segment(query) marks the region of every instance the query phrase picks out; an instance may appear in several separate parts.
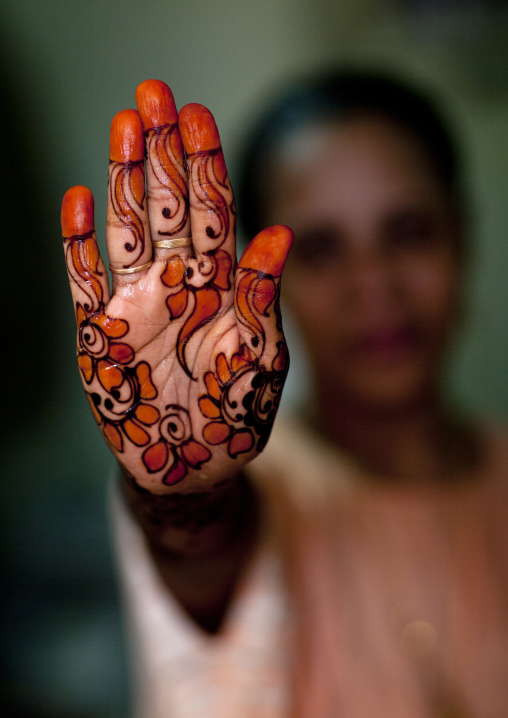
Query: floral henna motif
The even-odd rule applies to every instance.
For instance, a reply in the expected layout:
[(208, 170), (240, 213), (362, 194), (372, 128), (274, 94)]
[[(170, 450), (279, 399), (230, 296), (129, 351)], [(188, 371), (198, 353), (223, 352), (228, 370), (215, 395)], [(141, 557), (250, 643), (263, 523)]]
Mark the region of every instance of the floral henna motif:
[(170, 232), (158, 231), (157, 235), (168, 236), (178, 235), (187, 224), (189, 207), (188, 192), (187, 184), (183, 169), (183, 150), (177, 123), (154, 128), (146, 131), (147, 154), (153, 173), (160, 185), (171, 194), (165, 200), (166, 205), (162, 210), (163, 217), (172, 221), (172, 228)]
[(165, 408), (168, 413), (161, 418), (159, 425), (160, 440), (145, 450), (143, 454), (143, 462), (149, 473), (157, 473), (170, 465), (162, 480), (165, 485), (172, 485), (181, 481), (188, 474), (188, 468), (198, 469), (211, 458), (211, 453), (208, 448), (195, 440), (192, 434), (191, 424), (188, 412), (184, 408), (177, 405), (169, 405)]
[(134, 351), (127, 343), (115, 341), (128, 333), (128, 323), (121, 319), (113, 319), (105, 314), (102, 307), (99, 312), (87, 316), (82, 306), (77, 304), (78, 335), (78, 365), (84, 381), (86, 393), (95, 418), (110, 444), (120, 453), (124, 450), (124, 436), (137, 446), (144, 446), (149, 443), (151, 437), (146, 428), (156, 423), (160, 417), (158, 409), (145, 402), (157, 397), (157, 390), (152, 382), (150, 366), (144, 361), (133, 366)]
[(176, 344), (177, 357), (180, 365), (188, 376), (195, 380), (186, 358), (186, 349), (189, 341), (195, 333), (213, 319), (221, 309), (223, 294), (231, 289), (232, 281), (233, 262), (228, 252), (220, 248), (230, 233), (235, 210), (221, 147), (210, 151), (188, 154), (189, 174), (198, 203), (202, 203), (211, 219), (205, 231), (208, 238), (214, 241), (214, 246), (200, 256), (197, 271), (191, 267), (186, 267), (180, 257), (176, 256), (169, 259), (161, 276), (162, 283), (171, 290), (166, 300), (171, 320), (178, 319), (188, 314), (179, 332)]
[(157, 390), (152, 381), (150, 366), (144, 361), (134, 364), (135, 353), (130, 345), (121, 340), (128, 334), (129, 326), (125, 320), (106, 316), (103, 298), (103, 291), (100, 282), (99, 255), (93, 231), (86, 235), (67, 238), (65, 250), (70, 279), (80, 286), (87, 299), (84, 305), (76, 301), (77, 341), (77, 357), (87, 396), (95, 418), (111, 446), (119, 452), (124, 452), (124, 436), (136, 446), (145, 446), (152, 439), (147, 429), (159, 420), (159, 410), (146, 402), (156, 398)]
[[(275, 314), (280, 327), (280, 309), (279, 305), (280, 283), (276, 278), (253, 270), (238, 268), (239, 278), (237, 284), (235, 302), (238, 320), (251, 334), (250, 347), (245, 344), (228, 360), (222, 352), (215, 360), (215, 372), (209, 371), (204, 376), (206, 391), (199, 399), (199, 405), (202, 415), (210, 420), (203, 429), (203, 438), (211, 445), (226, 444), (229, 456), (233, 458), (254, 448), (259, 452), (263, 450), (268, 440), (280, 401), (283, 387), (289, 366), (289, 357), (285, 341), (277, 342), (277, 351), (268, 370), (263, 360), (266, 338), (260, 317), (269, 317), (270, 306)], [(240, 401), (236, 398), (239, 387), (249, 389)]]
[(124, 244), (125, 251), (133, 254), (131, 261), (123, 266), (127, 268), (134, 265), (144, 253), (145, 247), (144, 229), (140, 214), (144, 210), (145, 192), (145, 177), (143, 160), (124, 162), (110, 160), (110, 175), (109, 188), (111, 205), (119, 221), (129, 229), (133, 240)]
[[(203, 438), (211, 445), (225, 444), (231, 459), (254, 448), (259, 452), (266, 446), (278, 408), (284, 383), (289, 365), (287, 349), (284, 342), (279, 342), (277, 355), (272, 365), (272, 371), (267, 371), (262, 367), (252, 368), (257, 364), (247, 358), (249, 354), (248, 348), (244, 345), (241, 352), (235, 354), (229, 363), (224, 354), (217, 355), (215, 372), (208, 371), (204, 377), (207, 392), (199, 397), (199, 407), (204, 417), (210, 420), (203, 429)], [(242, 386), (248, 385), (249, 389), (239, 404), (235, 397), (236, 389), (240, 381)]]

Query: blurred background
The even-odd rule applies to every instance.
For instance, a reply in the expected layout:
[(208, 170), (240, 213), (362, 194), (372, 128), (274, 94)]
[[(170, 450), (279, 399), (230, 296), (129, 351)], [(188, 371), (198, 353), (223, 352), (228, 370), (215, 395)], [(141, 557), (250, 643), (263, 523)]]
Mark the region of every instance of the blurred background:
[[(508, 419), (508, 323), (505, 319), (508, 300), (508, 3), (500, 0), (225, 0), (79, 0), (3, 0), (0, 6), (0, 113), (3, 168), (0, 194), (2, 235), (1, 304), (7, 327), (3, 334), (3, 392), (0, 524), (2, 580), (0, 703), (3, 715), (104, 718), (127, 715), (128, 682), (114, 568), (111, 557), (105, 493), (113, 465), (86, 404), (75, 364), (74, 318), (61, 247), (59, 217), (61, 196), (71, 184), (89, 185), (96, 197), (96, 225), (104, 248), (109, 123), (117, 110), (134, 106), (134, 90), (141, 81), (154, 77), (169, 82), (179, 106), (195, 100), (208, 106), (217, 118), (232, 179), (242, 132), (257, 109), (290, 77), (322, 66), (347, 62), (393, 70), (441, 95), (466, 149), (467, 181), (471, 194), (472, 244), (466, 307), (462, 329), (450, 358), (447, 382), (450, 395), (467, 411)], [(293, 361), (286, 406), (296, 403), (305, 384), (305, 364), (291, 330)]]

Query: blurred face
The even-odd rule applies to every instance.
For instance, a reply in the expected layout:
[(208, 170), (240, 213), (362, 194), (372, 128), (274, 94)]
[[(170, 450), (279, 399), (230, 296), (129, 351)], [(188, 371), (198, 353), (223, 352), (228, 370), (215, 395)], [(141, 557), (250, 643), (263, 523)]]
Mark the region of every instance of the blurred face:
[(383, 118), (363, 118), (340, 123), (318, 125), (289, 137), (269, 166), (267, 222), (289, 224), (297, 236), (284, 274), (283, 296), (293, 309), (320, 383), (332, 399), (379, 409), (395, 409), (421, 400), (432, 390), (443, 350), (456, 309), (459, 272), (457, 215), (420, 142)]

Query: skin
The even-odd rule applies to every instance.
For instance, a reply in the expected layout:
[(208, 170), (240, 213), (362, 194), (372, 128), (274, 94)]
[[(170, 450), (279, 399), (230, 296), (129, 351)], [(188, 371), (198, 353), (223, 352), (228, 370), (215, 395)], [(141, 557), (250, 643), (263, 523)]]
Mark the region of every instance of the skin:
[[(200, 104), (186, 105), (177, 116), (173, 95), (165, 83), (151, 79), (136, 88), (137, 110), (123, 110), (112, 119), (111, 130), (106, 243), (113, 281), (110, 289), (94, 233), (92, 193), (79, 185), (68, 190), (62, 201), (62, 228), (66, 261), (76, 314), (78, 366), (89, 403), (105, 439), (125, 473), (125, 496), (146, 534), (160, 573), (188, 611), (208, 630), (215, 630), (254, 537), (256, 503), (238, 477), (244, 464), (264, 448), (274, 420), (290, 359), (281, 328), (279, 306), (280, 276), (294, 237), (286, 226), (269, 227), (254, 238), (237, 264), (235, 250), (235, 207), (218, 133), (212, 114)], [(152, 241), (192, 237), (191, 245), (173, 249), (154, 247)]]
[(313, 366), (316, 385), (316, 406), (313, 421), (319, 431), (347, 450), (374, 474), (420, 481), (455, 470), (457, 453), (462, 455), (466, 464), (472, 460), (468, 432), (448, 420), (439, 396), (439, 370), (459, 304), (462, 261), (460, 249), (460, 223), (457, 209), (418, 140), (381, 117), (363, 117), (341, 123), (325, 123), (290, 136), (274, 155), (267, 169), (265, 222), (277, 216), (293, 228), (296, 240), (285, 274), (284, 297), (297, 320)]

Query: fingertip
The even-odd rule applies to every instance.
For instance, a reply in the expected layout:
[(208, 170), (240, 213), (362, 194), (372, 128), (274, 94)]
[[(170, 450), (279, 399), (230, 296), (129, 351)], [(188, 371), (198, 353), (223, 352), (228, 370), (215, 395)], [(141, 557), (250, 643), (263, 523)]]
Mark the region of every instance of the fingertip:
[(263, 230), (251, 241), (243, 253), (239, 263), (240, 267), (251, 269), (275, 276), (280, 276), (283, 269), (294, 240), (294, 235), (292, 230), (286, 225), (274, 225)]
[(126, 109), (116, 114), (112, 121), (110, 131), (110, 160), (120, 162), (135, 162), (144, 159), (144, 137), (142, 123), (138, 112), (133, 109)]
[(178, 114), (173, 95), (167, 84), (159, 80), (153, 79), (149, 79), (140, 84), (136, 90), (135, 96), (137, 106), (144, 129), (146, 131), (153, 128), (161, 127), (167, 124), (175, 124), (178, 120)]
[(94, 231), (94, 199), (91, 191), (85, 186), (77, 185), (69, 189), (65, 194), (62, 201), (61, 212), (61, 223), (63, 236), (67, 238), (78, 235), (84, 235)]
[(212, 113), (204, 106), (197, 103), (189, 103), (180, 110), (179, 117), (180, 132), (185, 149), (187, 153), (193, 153), (201, 151), (208, 151), (219, 149), (221, 145), (219, 133)]

